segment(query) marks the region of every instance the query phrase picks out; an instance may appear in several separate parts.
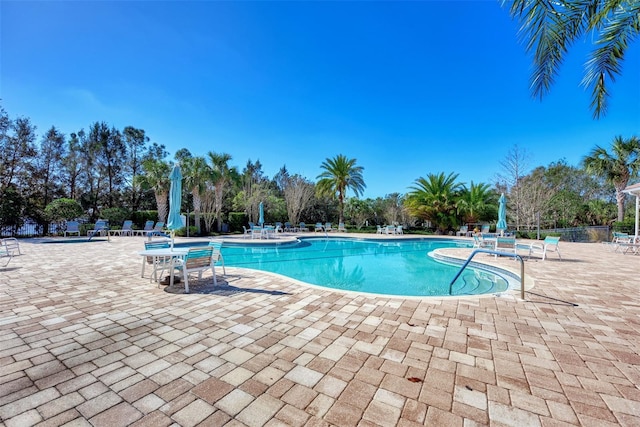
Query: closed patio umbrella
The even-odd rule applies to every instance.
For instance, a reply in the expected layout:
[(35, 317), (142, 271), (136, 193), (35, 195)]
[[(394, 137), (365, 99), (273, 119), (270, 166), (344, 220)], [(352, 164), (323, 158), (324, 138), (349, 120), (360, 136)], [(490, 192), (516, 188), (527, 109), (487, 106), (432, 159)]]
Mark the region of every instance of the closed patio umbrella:
[(259, 218), (258, 223), (262, 226), (264, 223), (264, 209), (263, 202), (260, 202), (259, 207)]
[(182, 177), (179, 164), (175, 164), (169, 177), (170, 179), (170, 191), (169, 198), (170, 206), (167, 224), (167, 228), (170, 230), (171, 238), (171, 247), (173, 247), (175, 234), (175, 231), (183, 226), (182, 219), (180, 214), (182, 190)]
[(496, 230), (501, 230), (502, 235), (507, 228), (506, 215), (506, 198), (503, 192), (499, 199), (498, 217), (498, 221), (496, 225)]

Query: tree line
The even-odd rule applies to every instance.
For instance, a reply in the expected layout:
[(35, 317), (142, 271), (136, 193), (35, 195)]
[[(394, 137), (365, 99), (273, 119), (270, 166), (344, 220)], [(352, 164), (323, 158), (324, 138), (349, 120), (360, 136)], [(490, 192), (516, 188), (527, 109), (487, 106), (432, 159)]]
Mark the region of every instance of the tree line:
[[(262, 201), (267, 222), (345, 222), (349, 227), (361, 230), (382, 224), (401, 224), (408, 228), (430, 229), (442, 233), (450, 232), (465, 224), (496, 223), (499, 193), (507, 194), (509, 226), (518, 230), (530, 230), (541, 224), (543, 228), (609, 224), (634, 215), (631, 209), (625, 209), (624, 186), (638, 178), (640, 167), (640, 141), (637, 137), (613, 139), (611, 149), (595, 147), (579, 166), (571, 166), (562, 159), (547, 166), (529, 167), (527, 151), (514, 146), (506, 155), (492, 184), (460, 182), (458, 174), (439, 172), (418, 177), (405, 193), (392, 193), (383, 197), (359, 199), (366, 187), (363, 165), (341, 154), (321, 161), (321, 174), (313, 180), (291, 172), (284, 166), (272, 177), (265, 176), (260, 161), (248, 160), (242, 170), (233, 164), (231, 154), (211, 150), (204, 155), (194, 155), (186, 148), (179, 149), (171, 158), (164, 145), (151, 141), (144, 130), (129, 126), (119, 130), (101, 121), (66, 136), (53, 126), (40, 136), (28, 117), (12, 118), (0, 106), (0, 227), (5, 233), (17, 230), (27, 221), (36, 223), (43, 233), (50, 221), (81, 217), (90, 222), (103, 217), (116, 225), (124, 219), (137, 218), (139, 227), (145, 217), (135, 213), (152, 210), (156, 220), (165, 221), (168, 213), (169, 175), (174, 163), (180, 164), (183, 177), (183, 211), (194, 214), (195, 233), (206, 234), (222, 231), (229, 223), (233, 231), (239, 231), (244, 223), (258, 221), (258, 206)], [(78, 209), (50, 209), (62, 200), (77, 205)]]

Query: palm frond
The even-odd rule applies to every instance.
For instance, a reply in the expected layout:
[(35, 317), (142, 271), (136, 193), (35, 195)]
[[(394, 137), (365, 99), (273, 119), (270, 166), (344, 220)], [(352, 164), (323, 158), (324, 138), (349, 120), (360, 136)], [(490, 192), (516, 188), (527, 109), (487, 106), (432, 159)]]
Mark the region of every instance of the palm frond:
[(592, 53), (585, 66), (586, 70), (585, 75), (581, 83), (585, 88), (591, 88), (591, 107), (593, 111), (594, 119), (606, 114), (609, 95), (606, 84), (609, 81), (614, 82), (617, 75), (621, 75), (625, 52), (629, 45), (638, 35), (640, 31), (640, 3), (635, 2), (631, 5), (627, 4), (625, 8), (620, 4), (605, 17), (599, 18), (608, 22), (602, 27), (600, 35), (596, 43), (597, 48)]

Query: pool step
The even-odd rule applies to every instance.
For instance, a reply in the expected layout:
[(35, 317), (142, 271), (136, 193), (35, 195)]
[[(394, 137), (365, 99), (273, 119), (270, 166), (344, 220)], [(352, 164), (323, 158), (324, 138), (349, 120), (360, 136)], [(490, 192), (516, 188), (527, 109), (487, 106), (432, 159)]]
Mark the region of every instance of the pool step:
[(471, 295), (491, 293), (498, 291), (498, 286), (495, 280), (495, 276), (478, 271), (467, 271), (456, 282), (452, 290), (452, 295)]

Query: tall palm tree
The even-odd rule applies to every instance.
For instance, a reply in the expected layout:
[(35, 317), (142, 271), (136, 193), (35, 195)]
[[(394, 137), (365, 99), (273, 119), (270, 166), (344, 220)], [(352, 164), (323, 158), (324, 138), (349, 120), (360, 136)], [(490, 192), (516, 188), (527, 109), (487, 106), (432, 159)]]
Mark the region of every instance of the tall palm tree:
[(348, 189), (352, 190), (356, 196), (360, 196), (366, 187), (363, 177), (363, 172), (364, 168), (356, 165), (356, 159), (349, 159), (345, 156), (341, 154), (332, 159), (326, 159), (320, 166), (324, 171), (318, 176), (317, 191), (319, 195), (328, 195), (333, 197), (337, 195), (339, 206), (339, 223), (344, 223), (344, 200)]
[(623, 191), (631, 178), (637, 177), (640, 170), (640, 139), (634, 136), (626, 140), (621, 136), (616, 136), (612, 142), (611, 153), (599, 146), (595, 147), (588, 156), (583, 159), (584, 166), (588, 172), (605, 179), (605, 181), (613, 185), (616, 192), (616, 199), (618, 210), (618, 221), (624, 220), (624, 210), (625, 194)]
[(158, 220), (166, 222), (168, 211), (168, 200), (170, 185), (170, 180), (169, 176), (171, 171), (171, 165), (165, 161), (153, 159), (148, 159), (142, 163), (144, 174), (139, 176), (139, 180), (143, 188), (153, 190), (155, 196), (158, 212)]
[(211, 170), (207, 164), (204, 157), (190, 157), (183, 160), (184, 170), (185, 188), (189, 189), (192, 195), (195, 220), (195, 224), (197, 228), (198, 234), (200, 234), (200, 218), (202, 202), (201, 201), (201, 195), (205, 188), (206, 182), (211, 176)]
[(482, 183), (476, 184), (471, 180), (470, 187), (462, 186), (457, 204), (458, 210), (465, 222), (474, 223), (484, 218), (481, 216), (490, 208), (497, 205), (498, 201), (497, 195), (488, 184)]
[(232, 158), (231, 154), (223, 153), (216, 153), (212, 151), (208, 152), (208, 157), (210, 164), (210, 168), (212, 172), (212, 181), (215, 191), (215, 200), (214, 209), (218, 227), (218, 230), (221, 230), (222, 220), (221, 215), (224, 197), (231, 187), (231, 184), (239, 177), (237, 169), (234, 167), (230, 167), (228, 163)]
[(591, 105), (594, 117), (598, 118), (606, 113), (609, 94), (606, 87), (608, 81), (614, 82), (616, 76), (621, 74), (625, 52), (640, 32), (640, 3), (636, 0), (559, 0), (551, 1), (529, 0), (502, 0), (502, 5), (510, 5), (510, 15), (521, 22), (521, 34), (526, 46), (527, 51), (534, 52), (534, 68), (531, 80), (531, 85), (534, 95), (541, 97), (549, 92), (560, 67), (571, 46), (584, 36), (587, 42), (592, 42), (593, 49), (586, 64), (586, 71), (581, 84), (592, 90)]
[(457, 204), (458, 192), (462, 185), (456, 182), (458, 174), (451, 173), (447, 176), (443, 173), (439, 174), (428, 174), (427, 178), (421, 177), (415, 181), (415, 186), (409, 187), (413, 190), (408, 194), (407, 201), (407, 207), (411, 215), (415, 216), (421, 219), (433, 222), (439, 230), (443, 232), (456, 224)]

